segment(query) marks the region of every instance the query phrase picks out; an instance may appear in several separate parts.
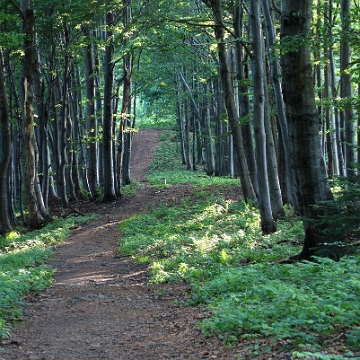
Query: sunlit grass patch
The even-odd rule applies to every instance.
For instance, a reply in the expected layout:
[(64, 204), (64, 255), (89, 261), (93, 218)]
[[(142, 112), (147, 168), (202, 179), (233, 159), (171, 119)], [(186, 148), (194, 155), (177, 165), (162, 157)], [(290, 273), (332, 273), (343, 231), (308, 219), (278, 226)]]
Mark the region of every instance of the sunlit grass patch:
[(165, 183), (163, 179), (166, 179), (166, 184), (174, 184), (191, 183), (198, 186), (219, 185), (240, 185), (239, 180), (231, 177), (219, 177), (209, 176), (205, 174), (204, 170), (200, 165), (199, 170), (194, 171), (185, 169), (187, 168), (182, 162), (181, 155), (175, 144), (175, 131), (167, 131), (160, 135), (160, 142), (152, 164), (150, 166), (146, 176), (149, 182), (156, 186), (160, 186)]
[(151, 259), (152, 281), (155, 282), (168, 280), (185, 279), (191, 282), (203, 281), (223, 271), (230, 266), (256, 261), (272, 261), (283, 258), (296, 250), (293, 245), (279, 246), (274, 250), (269, 248), (274, 241), (271, 236), (263, 236), (258, 228), (260, 219), (258, 211), (244, 202), (230, 203), (219, 197), (208, 194), (204, 200), (193, 202), (189, 199), (182, 202), (181, 206), (171, 207), (163, 206), (157, 209), (123, 222), (121, 228), (124, 236), (121, 242), (120, 248), (122, 252)]

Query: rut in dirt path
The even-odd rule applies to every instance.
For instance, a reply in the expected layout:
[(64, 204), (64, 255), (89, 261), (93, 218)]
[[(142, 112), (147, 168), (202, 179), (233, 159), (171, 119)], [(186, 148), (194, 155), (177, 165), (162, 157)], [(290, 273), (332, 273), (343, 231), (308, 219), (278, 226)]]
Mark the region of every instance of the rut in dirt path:
[[(99, 204), (96, 210), (100, 216), (98, 220), (83, 224), (73, 232), (63, 245), (56, 250), (54, 260), (48, 263), (56, 269), (55, 282), (52, 287), (40, 296), (33, 298), (25, 310), (20, 326), (13, 329), (11, 338), (3, 343), (3, 348), (0, 352), (0, 360), (11, 359), (42, 359), (46, 360), (101, 359), (234, 359), (235, 349), (230, 351), (222, 347), (217, 339), (205, 340), (195, 324), (204, 316), (199, 309), (175, 305), (173, 300), (182, 301), (186, 297), (189, 287), (185, 284), (152, 285), (148, 283), (148, 271), (146, 265), (133, 263), (130, 258), (119, 255), (117, 251), (121, 237), (116, 227), (125, 218), (165, 202), (170, 202), (190, 194), (193, 189), (188, 185), (173, 186), (160, 191), (156, 190), (145, 184), (135, 195), (110, 204)], [(133, 145), (132, 176), (138, 181), (145, 183), (143, 175), (152, 159), (158, 142), (159, 131), (151, 130), (136, 134)]]

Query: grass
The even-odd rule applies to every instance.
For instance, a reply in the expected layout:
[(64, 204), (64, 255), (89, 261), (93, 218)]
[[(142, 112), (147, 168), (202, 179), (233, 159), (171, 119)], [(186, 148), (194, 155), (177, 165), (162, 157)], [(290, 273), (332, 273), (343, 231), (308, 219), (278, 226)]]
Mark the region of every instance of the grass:
[[(229, 343), (252, 339), (254, 345), (254, 354), (259, 354), (259, 342), (266, 338), (269, 345), (267, 351), (282, 342), (288, 344), (281, 350), (292, 351), (292, 359), (360, 359), (355, 353), (359, 351), (360, 341), (360, 256), (343, 257), (339, 262), (318, 258), (316, 262), (301, 262), (293, 264), (283, 264), (278, 261), (300, 252), (304, 234), (301, 220), (293, 216), (291, 209), (286, 209), (287, 216), (278, 222), (278, 232), (265, 236), (259, 230), (260, 215), (255, 207), (242, 201), (232, 202), (225, 200), (222, 193), (231, 186), (239, 186), (238, 182), (231, 179), (218, 179), (200, 176), (196, 173), (186, 171), (174, 163), (180, 160), (169, 137), (165, 136), (148, 176), (155, 185), (165, 176), (168, 184), (191, 182), (199, 188), (194, 197), (185, 198), (175, 206), (164, 205), (124, 221), (119, 227), (123, 235), (120, 248), (123, 253), (130, 254), (139, 261), (149, 263), (152, 282), (186, 281), (193, 287), (190, 304), (203, 304), (210, 316), (199, 324), (205, 336), (216, 335)], [(345, 339), (331, 355), (333, 340), (339, 336)]]
[(70, 233), (71, 229), (79, 223), (92, 219), (95, 216), (87, 216), (78, 218), (58, 219), (47, 225), (43, 229), (23, 234), (14, 231), (5, 237), (0, 237), (0, 339), (9, 336), (11, 322), (18, 320), (21, 314), (21, 307), (25, 305), (23, 300), (29, 292), (39, 293), (49, 286), (52, 282), (54, 270), (44, 263), (52, 254), (52, 248), (63, 241)]
[(176, 148), (175, 136), (175, 132), (171, 131), (167, 131), (160, 135), (160, 143), (153, 161), (149, 168), (147, 175), (147, 180), (155, 186), (161, 186), (163, 182), (162, 179), (166, 179), (166, 184), (170, 185), (187, 183), (191, 183), (198, 186), (221, 185), (239, 185), (239, 180), (228, 177), (214, 177), (206, 175), (201, 167), (196, 171), (187, 170), (185, 165), (182, 165), (182, 161)]

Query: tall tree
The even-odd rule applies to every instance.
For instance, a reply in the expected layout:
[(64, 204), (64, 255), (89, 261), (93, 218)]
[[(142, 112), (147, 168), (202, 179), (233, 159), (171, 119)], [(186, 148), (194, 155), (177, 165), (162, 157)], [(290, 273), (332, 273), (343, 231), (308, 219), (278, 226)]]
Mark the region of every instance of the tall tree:
[(261, 23), (260, 0), (252, 0), (250, 4), (250, 9), (251, 27), (253, 47), (253, 68), (254, 104), (254, 128), (256, 144), (256, 149), (259, 195), (258, 193), (259, 208), (261, 216), (261, 226), (264, 233), (268, 234), (276, 231), (276, 224), (273, 217), (270, 196), (270, 191), (268, 178), (267, 143), (267, 138), (265, 132), (265, 107), (268, 106), (268, 97), (265, 93), (267, 90), (267, 85), (265, 67), (265, 57), (264, 42)]
[(342, 40), (341, 42), (340, 59), (341, 81), (340, 92), (341, 98), (345, 100), (344, 113), (345, 143), (344, 150), (346, 170), (348, 175), (355, 175), (356, 171), (353, 166), (357, 159), (356, 155), (355, 138), (355, 112), (352, 104), (353, 92), (350, 70), (351, 62), (350, 32), (351, 26), (350, 10), (351, 6), (351, 0), (342, 0), (341, 5)]
[(29, 226), (34, 229), (40, 228), (43, 224), (44, 220), (39, 210), (38, 202), (35, 191), (35, 185), (37, 170), (36, 165), (35, 142), (34, 119), (34, 96), (33, 92), (34, 82), (34, 67), (36, 62), (35, 33), (35, 14), (28, 1), (23, 0), (21, 4), (21, 10), (24, 21), (24, 27), (25, 31), (24, 44), (23, 70), (24, 78), (23, 84), (24, 90), (24, 105), (23, 110), (24, 116), (25, 150), (25, 163), (26, 167), (25, 180), (25, 191), (28, 210), (28, 218)]
[(115, 15), (114, 11), (109, 11), (106, 16), (106, 52), (104, 60), (105, 71), (104, 92), (104, 109), (103, 132), (103, 155), (104, 177), (104, 201), (111, 201), (116, 199), (114, 171), (114, 157), (113, 150), (114, 146), (113, 115), (113, 98), (114, 76), (114, 37)]
[(298, 210), (298, 206), (294, 186), (292, 186), (293, 180), (293, 173), (291, 170), (290, 162), (289, 143), (287, 139), (288, 128), (286, 118), (286, 112), (282, 94), (281, 71), (279, 60), (275, 50), (276, 38), (275, 28), (272, 14), (271, 14), (269, 1), (265, 0), (261, 1), (263, 16), (264, 14), (264, 23), (266, 34), (266, 39), (268, 55), (270, 66), (270, 73), (274, 95), (275, 103), (280, 130), (280, 136), (281, 146), (283, 153), (284, 163), (280, 164), (285, 168), (283, 173), (285, 177), (282, 182), (282, 189), (283, 198), (285, 203), (289, 202)]
[(83, 32), (86, 38), (87, 43), (84, 50), (84, 62), (86, 85), (86, 114), (88, 127), (87, 132), (89, 152), (89, 184), (92, 197), (95, 199), (98, 194), (99, 184), (98, 161), (98, 145), (97, 141), (98, 133), (98, 122), (96, 108), (96, 80), (94, 44), (93, 37), (92, 39), (90, 25), (86, 24), (83, 28)]
[(11, 148), (10, 123), (7, 96), (4, 75), (3, 52), (2, 48), (0, 46), (0, 128), (1, 140), (0, 163), (0, 234), (4, 235), (11, 231), (12, 228), (9, 220), (8, 203), (8, 178)]
[(320, 215), (315, 207), (320, 202), (332, 199), (332, 194), (329, 186), (326, 168), (319, 137), (319, 120), (315, 101), (314, 82), (310, 54), (309, 35), (312, 13), (312, 0), (282, 0), (282, 6), (281, 31), (283, 92), (286, 108), (289, 134), (288, 139), (290, 146), (292, 163), (295, 173), (295, 185), (300, 208), (304, 221), (305, 236), (303, 250), (296, 258), (309, 258), (317, 246), (325, 241), (322, 231), (317, 222)]
[(220, 75), (227, 114), (234, 141), (234, 146), (236, 150), (239, 164), (240, 174), (240, 178), (244, 193), (245, 199), (251, 200), (257, 203), (257, 199), (248, 169), (248, 166), (243, 145), (243, 138), (240, 127), (239, 120), (236, 108), (233, 86), (228, 61), (225, 36), (225, 32), (223, 18), (222, 4), (220, 0), (203, 0), (203, 2), (209, 6), (213, 12), (215, 25), (215, 35), (218, 42), (218, 50)]

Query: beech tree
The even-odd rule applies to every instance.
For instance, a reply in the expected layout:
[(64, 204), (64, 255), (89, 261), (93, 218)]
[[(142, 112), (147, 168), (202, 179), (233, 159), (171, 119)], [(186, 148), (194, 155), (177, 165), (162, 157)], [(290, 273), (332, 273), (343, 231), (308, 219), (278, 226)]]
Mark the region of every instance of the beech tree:
[(260, 4), (260, 0), (252, 0), (250, 4), (250, 11), (253, 46), (253, 74), (254, 96), (254, 126), (256, 145), (257, 165), (259, 189), (259, 193), (258, 197), (259, 203), (259, 208), (261, 216), (261, 226), (264, 233), (271, 233), (276, 231), (276, 224), (273, 216), (270, 195), (270, 189), (268, 179), (268, 160), (266, 152), (267, 146), (267, 139), (265, 131), (269, 134), (269, 128), (265, 129), (265, 124), (266, 118), (265, 109), (268, 105), (268, 97), (265, 93), (267, 90), (267, 84), (265, 66), (265, 57), (264, 42), (262, 34)]
[[(309, 35), (312, 12), (312, 0), (282, 0), (281, 30), (282, 52), (282, 66), (283, 94), (286, 108), (288, 127), (288, 139), (290, 146), (292, 164), (295, 174), (295, 186), (301, 213), (304, 219), (305, 238), (302, 252), (296, 258), (310, 258), (317, 246), (325, 242), (321, 228), (317, 224), (320, 215), (315, 206), (321, 202), (332, 199), (332, 194), (329, 185), (325, 162), (321, 147), (319, 135), (319, 121), (315, 98), (315, 90), (311, 60), (311, 49), (309, 45)], [(329, 242), (330, 238), (325, 240)]]
[(0, 221), (0, 234), (4, 235), (11, 231), (12, 229), (9, 218), (8, 205), (8, 178), (11, 150), (10, 124), (9, 113), (4, 74), (3, 50), (0, 46), (0, 125), (1, 141), (0, 164), (0, 214), (1, 212)]
[(34, 81), (34, 69), (36, 62), (35, 27), (35, 14), (28, 1), (25, 0), (21, 2), (21, 13), (23, 17), (25, 33), (24, 42), (23, 73), (24, 108), (23, 106), (24, 120), (25, 146), (25, 163), (26, 167), (25, 176), (25, 191), (29, 217), (29, 226), (34, 229), (40, 228), (44, 220), (39, 208), (38, 200), (35, 191), (35, 184), (37, 176), (37, 167), (35, 143), (34, 118), (34, 95), (33, 91)]
[(114, 146), (114, 142), (113, 111), (114, 74), (114, 70), (115, 64), (113, 63), (114, 53), (114, 28), (116, 19), (114, 11), (109, 11), (106, 16), (106, 38), (107, 42), (106, 51), (106, 55), (104, 59), (105, 74), (104, 87), (104, 108), (103, 131), (103, 152), (104, 174), (104, 199), (108, 201), (116, 200), (114, 170), (114, 155), (113, 150)]
[(206, 0), (202, 1), (209, 6), (213, 12), (215, 25), (215, 35), (218, 42), (218, 50), (219, 62), (220, 76), (226, 109), (234, 140), (234, 145), (236, 150), (239, 163), (240, 175), (241, 182), (244, 190), (244, 194), (245, 198), (257, 202), (257, 199), (251, 179), (249, 175), (248, 167), (244, 147), (243, 137), (238, 119), (233, 88), (227, 55), (224, 24), (223, 21), (222, 4), (220, 0)]
[(352, 102), (353, 94), (353, 86), (351, 80), (351, 75), (350, 71), (351, 63), (351, 49), (350, 45), (351, 27), (351, 20), (350, 16), (351, 0), (341, 0), (341, 7), (342, 38), (340, 53), (340, 68), (341, 74), (340, 91), (340, 95), (344, 102), (343, 120), (345, 132), (344, 141), (345, 139), (344, 150), (346, 171), (348, 175), (355, 175), (357, 171), (353, 168), (356, 162), (355, 131), (355, 113)]

